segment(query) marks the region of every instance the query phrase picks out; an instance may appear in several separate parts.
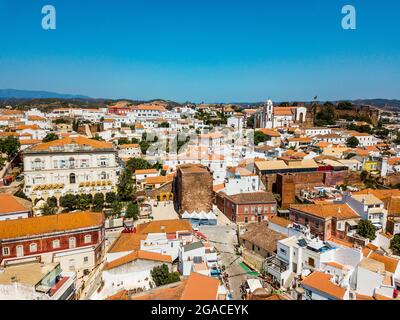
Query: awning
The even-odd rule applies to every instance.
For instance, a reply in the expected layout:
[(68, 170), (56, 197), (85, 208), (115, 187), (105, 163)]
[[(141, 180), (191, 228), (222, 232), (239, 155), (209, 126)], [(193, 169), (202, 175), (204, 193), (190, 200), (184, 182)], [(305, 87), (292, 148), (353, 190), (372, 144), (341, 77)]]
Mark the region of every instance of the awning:
[(354, 221), (354, 220), (350, 220), (345, 222), (350, 226), (353, 227), (358, 225), (357, 222)]

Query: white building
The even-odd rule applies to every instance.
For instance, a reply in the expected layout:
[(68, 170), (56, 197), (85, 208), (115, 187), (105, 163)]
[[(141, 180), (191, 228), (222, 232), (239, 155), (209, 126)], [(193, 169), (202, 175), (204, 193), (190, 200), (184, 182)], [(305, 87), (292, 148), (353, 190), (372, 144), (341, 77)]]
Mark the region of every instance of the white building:
[(75, 298), (76, 278), (75, 272), (66, 272), (62, 271), (59, 263), (48, 263), (32, 262), (13, 265), (0, 269), (0, 300), (69, 300)]
[(179, 265), (178, 269), (183, 276), (187, 276), (194, 272), (209, 276), (211, 275), (211, 268), (215, 268), (218, 267), (218, 260), (216, 251), (212, 247), (206, 246), (200, 241), (197, 241), (180, 247), (179, 254)]
[(242, 193), (253, 192), (257, 192), (260, 188), (260, 181), (259, 176), (242, 167), (232, 167), (227, 170), (227, 176), (225, 180), (225, 193), (228, 195), (232, 195)]
[(232, 116), (227, 119), (227, 125), (230, 127), (232, 127), (238, 130), (243, 128), (245, 127), (244, 116)]
[(169, 271), (173, 271), (172, 260), (171, 256), (157, 253), (139, 250), (126, 255), (107, 263), (106, 264), (101, 274), (103, 283), (99, 292), (96, 292), (89, 298), (93, 300), (101, 300), (113, 295), (122, 290), (130, 290), (139, 289), (144, 291), (155, 287), (155, 284), (152, 278), (151, 273), (154, 267), (158, 267), (164, 264), (168, 266)]
[(303, 107), (279, 107), (273, 106), (272, 100), (268, 100), (266, 104), (265, 104), (259, 109), (255, 115), (255, 123), (257, 128), (285, 128), (293, 126), (296, 123), (302, 123), (306, 121), (307, 108)]
[(327, 264), (333, 262), (344, 266), (348, 272), (347, 282), (349, 282), (350, 276), (362, 258), (362, 252), (358, 249), (343, 247), (331, 242), (323, 242), (317, 238), (312, 239), (308, 236), (294, 236), (278, 241), (277, 250), (277, 255), (269, 258), (265, 261), (264, 270), (272, 277), (274, 282), (279, 283), (280, 287), (289, 288), (296, 276), (307, 274), (314, 270), (325, 270)]
[(371, 194), (359, 194), (357, 195), (345, 194), (342, 199), (344, 203), (346, 203), (364, 220), (368, 220), (379, 230), (385, 230), (387, 221), (387, 211), (384, 207), (384, 202), (379, 199)]
[(54, 196), (58, 199), (62, 196), (68, 193), (78, 194), (83, 193), (98, 192), (105, 193), (113, 191), (117, 183), (120, 170), (120, 165), (117, 152), (111, 144), (105, 142), (89, 139), (85, 137), (76, 135), (69, 136), (69, 137), (49, 142), (36, 145), (28, 149), (23, 152), (25, 187), (24, 191), (33, 201)]
[(120, 158), (124, 159), (125, 158), (131, 158), (140, 157), (141, 155), (141, 149), (139, 145), (140, 144), (123, 144), (125, 145), (121, 145), (117, 148), (119, 148), (118, 154)]

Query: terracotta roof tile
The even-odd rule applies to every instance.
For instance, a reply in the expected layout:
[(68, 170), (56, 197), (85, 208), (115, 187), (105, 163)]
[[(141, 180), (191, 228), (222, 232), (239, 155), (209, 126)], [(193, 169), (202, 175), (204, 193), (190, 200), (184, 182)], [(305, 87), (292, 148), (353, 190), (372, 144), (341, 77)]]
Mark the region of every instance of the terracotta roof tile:
[(321, 272), (315, 271), (301, 282), (302, 286), (316, 290), (319, 292), (327, 294), (329, 296), (339, 300), (343, 300), (346, 290), (335, 284), (331, 282), (332, 275), (323, 273)]
[(189, 221), (182, 219), (174, 219), (172, 220), (157, 220), (141, 224), (136, 225), (138, 235), (139, 234), (160, 233), (175, 233), (178, 231), (192, 231), (192, 227)]
[(108, 251), (110, 253), (122, 252), (127, 251), (136, 251), (140, 249), (140, 241), (146, 239), (147, 235), (143, 234), (130, 233), (126, 233), (122, 232), (119, 236), (113, 243)]
[(12, 220), (0, 221), (0, 239), (8, 239), (52, 233), (87, 228), (102, 226), (104, 222), (104, 216), (102, 213), (84, 212), (78, 212), (74, 213), (58, 214), (54, 215)]
[(352, 219), (359, 218), (359, 215), (346, 204), (340, 204), (326, 203), (320, 202), (322, 203), (315, 204), (295, 205), (291, 205), (290, 208), (295, 210), (313, 215), (319, 217), (324, 218), (335, 217), (339, 219)]
[(64, 138), (45, 143), (38, 144), (30, 149), (36, 151), (50, 151), (52, 147), (56, 147), (60, 146), (71, 145), (88, 146), (94, 149), (111, 149), (113, 148), (112, 144), (101, 141), (96, 140), (87, 138), (82, 136), (69, 136)]
[(168, 263), (172, 263), (172, 257), (169, 255), (163, 255), (158, 253), (139, 250), (128, 254), (122, 257), (112, 261), (106, 264), (104, 270), (109, 270), (118, 267), (136, 260), (147, 260), (164, 262)]
[(24, 206), (19, 202), (17, 197), (7, 194), (3, 193), (5, 194), (0, 194), (0, 215), (4, 214), (22, 212), (26, 212), (30, 210)]

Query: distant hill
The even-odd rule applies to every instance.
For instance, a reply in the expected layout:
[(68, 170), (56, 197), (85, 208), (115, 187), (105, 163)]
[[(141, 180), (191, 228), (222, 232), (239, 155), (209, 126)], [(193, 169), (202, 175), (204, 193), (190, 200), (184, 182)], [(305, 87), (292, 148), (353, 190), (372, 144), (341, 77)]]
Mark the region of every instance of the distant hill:
[(47, 98), (56, 99), (90, 99), (90, 97), (82, 95), (64, 94), (57, 93), (53, 92), (43, 91), (21, 90), (13, 89), (0, 89), (0, 99), (49, 99)]
[(360, 99), (351, 101), (353, 104), (362, 105), (368, 105), (380, 108), (391, 109), (400, 109), (400, 100), (395, 100), (397, 99), (392, 100), (386, 99)]

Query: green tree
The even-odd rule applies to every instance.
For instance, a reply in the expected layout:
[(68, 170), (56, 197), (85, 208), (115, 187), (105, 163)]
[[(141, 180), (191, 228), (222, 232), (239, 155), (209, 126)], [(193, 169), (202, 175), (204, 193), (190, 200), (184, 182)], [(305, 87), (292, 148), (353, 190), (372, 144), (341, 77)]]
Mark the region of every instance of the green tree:
[(247, 128), (251, 129), (255, 127), (255, 119), (254, 115), (250, 115), (252, 116), (248, 117), (246, 122), (247, 124)]
[(350, 148), (355, 148), (359, 145), (359, 141), (356, 137), (352, 136), (353, 137), (348, 138), (346, 142), (346, 145)]
[(263, 132), (259, 131), (255, 131), (254, 134), (254, 143), (256, 147), (259, 143), (265, 142), (267, 137)]
[(342, 101), (338, 103), (337, 108), (339, 110), (352, 110), (353, 106), (351, 102), (347, 101)]
[(120, 176), (117, 187), (118, 197), (123, 201), (128, 201), (132, 200), (132, 197), (135, 191), (135, 189), (131, 171), (127, 169), (125, 169)]
[(47, 203), (46, 203), (39, 209), (41, 210), (41, 214), (44, 216), (52, 215), (56, 214), (56, 208), (52, 206), (51, 206)]
[(126, 214), (125, 216), (129, 218), (134, 218), (132, 219), (137, 220), (139, 217), (139, 208), (138, 204), (133, 202), (129, 202), (127, 207), (126, 210)]
[(149, 149), (150, 145), (151, 144), (146, 141), (142, 140), (139, 144), (141, 151), (142, 154), (146, 154), (148, 149)]
[(94, 138), (91, 139), (99, 141), (104, 141), (103, 137), (102, 139), (97, 133)]
[(6, 159), (0, 156), (0, 170), (4, 167), (6, 160)]
[(52, 207), (57, 207), (57, 198), (55, 197), (49, 197), (47, 200), (47, 204)]
[(167, 122), (162, 122), (159, 127), (162, 128), (169, 128), (170, 126), (171, 125)]
[(122, 204), (118, 201), (114, 201), (112, 204), (112, 209), (113, 215), (118, 216), (121, 214), (122, 208)]
[(390, 247), (395, 255), (400, 255), (400, 234), (396, 234), (391, 241), (390, 246)]
[(315, 125), (322, 126), (330, 125), (334, 125), (335, 124), (335, 120), (336, 114), (335, 107), (331, 102), (327, 102), (322, 106), (320, 107), (320, 111), (316, 113), (314, 121)]
[(131, 141), (127, 138), (121, 138), (119, 139), (118, 140), (118, 145), (122, 145), (131, 144)]
[(61, 197), (60, 200), (60, 206), (68, 210), (68, 211), (72, 211), (76, 209), (77, 203), (77, 198), (75, 195), (71, 194), (67, 194), (67, 195)]
[(43, 139), (42, 141), (45, 142), (49, 142), (54, 141), (59, 139), (58, 135), (54, 133), (48, 133)]
[(373, 240), (376, 238), (376, 229), (371, 222), (372, 221), (366, 220), (360, 220), (358, 224), (357, 231), (360, 236)]
[(393, 141), (394, 144), (399, 145), (400, 145), (400, 131), (398, 131), (396, 135), (396, 137)]
[(104, 195), (101, 193), (96, 193), (93, 198), (93, 209), (95, 212), (99, 212), (102, 211), (104, 204)]
[(76, 205), (77, 209), (84, 211), (89, 209), (92, 203), (93, 198), (91, 194), (79, 194), (76, 201)]
[(115, 192), (107, 192), (106, 194), (105, 201), (106, 203), (111, 204), (115, 201), (118, 201), (117, 196)]
[(0, 151), (7, 154), (9, 158), (10, 159), (17, 155), (20, 149), (20, 143), (18, 139), (16, 137), (12, 136), (9, 136), (4, 139), (1, 139), (0, 142)]
[(154, 282), (155, 282), (156, 286), (160, 286), (172, 283), (177, 282), (180, 280), (180, 276), (178, 272), (170, 272), (167, 265), (163, 263), (163, 265), (155, 267), (151, 270), (151, 275)]
[(148, 169), (152, 168), (152, 166), (147, 160), (140, 158), (132, 158), (127, 161), (126, 166), (131, 172), (138, 170)]

